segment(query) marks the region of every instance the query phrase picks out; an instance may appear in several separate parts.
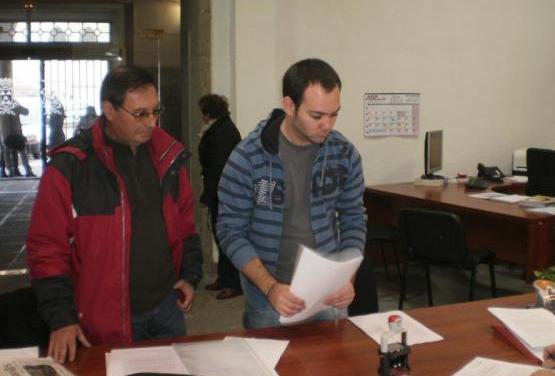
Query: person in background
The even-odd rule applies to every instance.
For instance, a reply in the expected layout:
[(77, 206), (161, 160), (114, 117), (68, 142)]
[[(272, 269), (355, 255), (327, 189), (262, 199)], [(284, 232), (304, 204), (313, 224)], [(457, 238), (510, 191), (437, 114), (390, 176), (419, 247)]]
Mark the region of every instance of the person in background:
[(20, 157), (25, 170), (25, 177), (35, 177), (29, 162), (26, 149), (26, 139), (23, 135), (20, 114), (25, 116), (29, 114), (29, 110), (20, 104), (15, 100), (13, 100), (13, 107), (11, 111), (0, 114), (0, 140), (3, 145), (4, 160), (10, 177), (18, 177), (22, 176), (18, 166)]
[(241, 294), (240, 280), (237, 270), (222, 250), (217, 239), (216, 224), (218, 213), (218, 186), (221, 174), (229, 155), (241, 139), (240, 133), (231, 119), (227, 101), (224, 97), (214, 94), (209, 94), (201, 97), (198, 102), (202, 115), (203, 125), (199, 134), (201, 138), (198, 147), (199, 158), (202, 169), (203, 184), (204, 188), (199, 201), (208, 207), (210, 219), (210, 224), (218, 249), (218, 276), (216, 280), (206, 286), (206, 290), (222, 290), (217, 294), (216, 299), (225, 299), (232, 298)]
[(65, 111), (63, 106), (60, 102), (56, 100), (51, 100), (51, 110), (48, 118), (48, 122), (50, 130), (49, 134), (48, 149), (51, 150), (64, 142), (66, 138), (63, 128), (65, 117), (66, 119)]
[(80, 132), (84, 130), (88, 129), (93, 125), (95, 121), (98, 116), (96, 113), (95, 107), (93, 106), (87, 106), (86, 109), (85, 115), (80, 117), (80, 119), (77, 126), (76, 127), (74, 132), (74, 136), (78, 134)]
[[(7, 178), (8, 176), (6, 169), (6, 168), (5, 147), (2, 139), (0, 139), (0, 178)], [(0, 135), (1, 137), (1, 132)]]
[[(243, 324), (248, 328), (279, 326), (279, 315), (289, 317), (305, 309), (305, 302), (291, 292), (289, 288), (300, 243), (326, 254), (340, 252), (348, 248), (364, 249), (366, 229), (366, 217), (363, 202), (364, 184), (361, 159), (355, 147), (342, 135), (333, 129), (340, 110), (341, 81), (335, 70), (327, 63), (318, 59), (306, 59), (293, 64), (286, 72), (282, 81), (283, 109), (277, 109), (240, 143), (231, 154), (220, 179), (219, 192), (218, 238), (224, 251), (241, 272), (246, 304)], [(332, 307), (314, 316), (312, 320), (325, 320), (345, 317), (355, 293), (352, 282), (348, 282), (329, 296), (324, 303)]]
[(37, 299), (38, 310), (51, 331), (47, 354), (59, 362), (75, 360), (77, 344), (128, 344), (149, 339), (181, 336), (186, 334), (184, 314), (191, 308), (195, 294), (194, 288), (202, 277), (202, 252), (194, 221), (194, 200), (186, 166), (189, 156), (183, 145), (157, 126), (161, 108), (156, 81), (150, 72), (138, 67), (120, 66), (109, 72), (103, 80), (100, 91), (103, 113), (91, 128), (82, 132), (51, 152), (51, 159), (41, 180), (33, 210), (26, 244), (31, 283)]

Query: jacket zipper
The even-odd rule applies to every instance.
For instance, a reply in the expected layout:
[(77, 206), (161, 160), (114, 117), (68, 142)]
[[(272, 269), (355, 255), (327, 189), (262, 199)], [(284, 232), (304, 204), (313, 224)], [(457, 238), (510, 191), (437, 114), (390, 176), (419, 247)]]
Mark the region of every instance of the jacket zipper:
[[(121, 278), (121, 303), (122, 311), (121, 309), (122, 329), (122, 340), (125, 344), (126, 338), (127, 328), (125, 319), (126, 315), (126, 307), (125, 290), (126, 282), (125, 274), (126, 269), (125, 246), (125, 233), (126, 235), (125, 226), (126, 226), (125, 221), (126, 218), (125, 213), (125, 206), (124, 193), (122, 187), (121, 179), (115, 170), (113, 172), (116, 177), (120, 194), (121, 206), (122, 232), (122, 252), (121, 265), (122, 269)], [(108, 153), (104, 150), (106, 162), (108, 159)]]
[(126, 288), (125, 289), (126, 282), (125, 284), (126, 265), (125, 248), (126, 250), (125, 241), (125, 226), (126, 228), (125, 219), (126, 219), (125, 212), (125, 208), (124, 195), (123, 191), (121, 187), (121, 181), (120, 183), (120, 196), (122, 204), (121, 206), (122, 214), (122, 271), (121, 276), (122, 302), (122, 329), (123, 341), (125, 344), (126, 338), (126, 334), (127, 324), (125, 319), (126, 315), (126, 301), (125, 294)]

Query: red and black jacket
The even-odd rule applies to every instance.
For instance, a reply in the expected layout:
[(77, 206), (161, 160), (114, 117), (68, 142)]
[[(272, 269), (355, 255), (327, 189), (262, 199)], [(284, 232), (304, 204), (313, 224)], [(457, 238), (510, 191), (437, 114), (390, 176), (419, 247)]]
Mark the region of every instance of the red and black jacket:
[[(39, 311), (51, 330), (75, 323), (80, 324), (89, 340), (94, 344), (109, 344), (128, 343), (132, 341), (130, 320), (129, 285), (131, 214), (125, 183), (117, 172), (111, 148), (105, 144), (104, 118), (100, 117), (92, 127), (52, 151), (50, 163), (43, 174), (34, 206), (27, 241), (28, 262), (33, 287), (38, 301)], [(162, 194), (162, 209), (177, 279), (183, 278), (196, 286), (202, 275), (202, 253), (194, 222), (194, 200), (185, 165), (189, 155), (182, 145), (160, 128), (155, 128), (148, 146), (161, 186)]]

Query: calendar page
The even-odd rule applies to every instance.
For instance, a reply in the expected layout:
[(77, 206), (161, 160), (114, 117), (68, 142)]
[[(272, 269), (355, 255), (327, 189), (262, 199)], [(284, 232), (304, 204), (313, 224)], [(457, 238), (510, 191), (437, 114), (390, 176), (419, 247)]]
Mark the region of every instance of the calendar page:
[(419, 93), (366, 93), (364, 97), (364, 131), (365, 137), (388, 136), (418, 136), (419, 128)]

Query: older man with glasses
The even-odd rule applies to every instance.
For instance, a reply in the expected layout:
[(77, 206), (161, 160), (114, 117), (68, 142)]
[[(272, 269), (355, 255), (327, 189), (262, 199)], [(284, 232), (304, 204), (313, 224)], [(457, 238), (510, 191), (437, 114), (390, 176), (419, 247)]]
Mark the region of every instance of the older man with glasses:
[(59, 362), (75, 359), (77, 344), (124, 344), (149, 339), (186, 335), (184, 315), (191, 307), (194, 296), (194, 288), (202, 276), (202, 254), (194, 223), (193, 195), (185, 166), (189, 155), (184, 146), (156, 125), (162, 110), (153, 76), (143, 69), (134, 67), (117, 67), (106, 76), (101, 87), (102, 114), (94, 125), (53, 151), (52, 159), (43, 176), (34, 208), (27, 242), (28, 262), (39, 311), (51, 330), (48, 354)]

